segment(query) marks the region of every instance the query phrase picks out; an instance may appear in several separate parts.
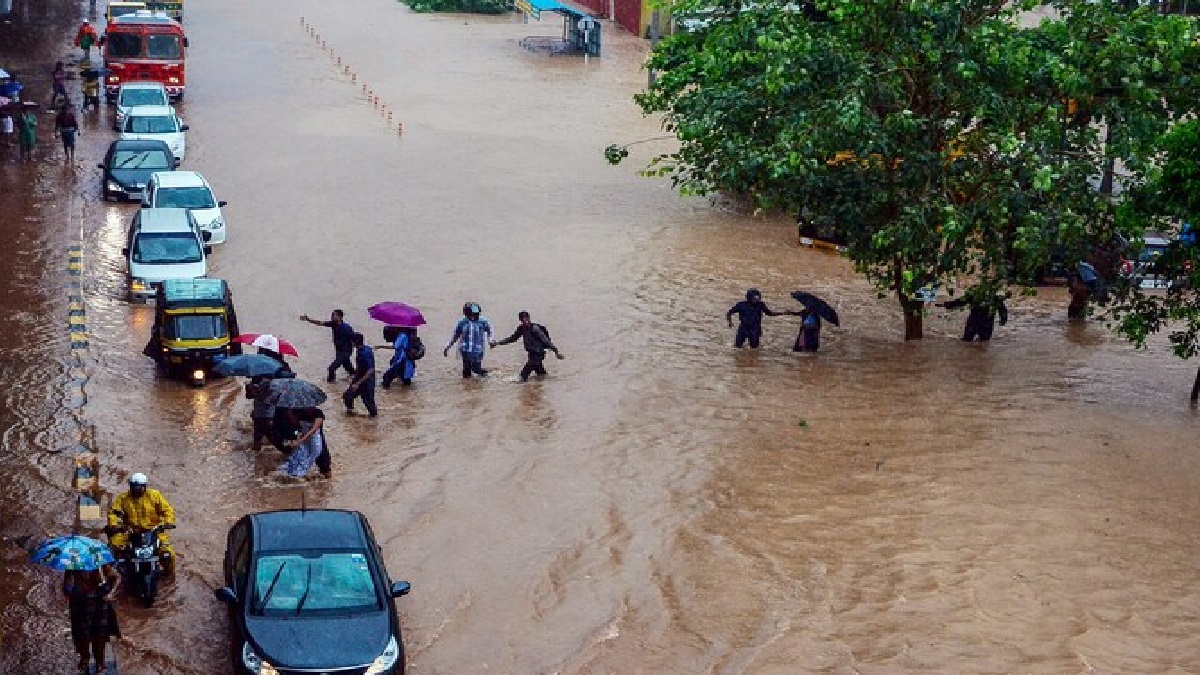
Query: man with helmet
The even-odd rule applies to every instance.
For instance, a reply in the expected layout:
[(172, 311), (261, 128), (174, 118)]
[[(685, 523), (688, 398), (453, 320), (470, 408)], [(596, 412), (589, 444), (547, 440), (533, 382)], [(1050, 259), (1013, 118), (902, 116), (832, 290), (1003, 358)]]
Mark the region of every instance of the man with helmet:
[(451, 347), (457, 342), (462, 359), (462, 378), (471, 378), (473, 374), (483, 377), (487, 377), (488, 371), (482, 367), (485, 345), (496, 346), (493, 330), (489, 321), (481, 316), (481, 308), (477, 303), (469, 302), (463, 305), (463, 316), (456, 325), (454, 333), (444, 349), (444, 356), (448, 356)]
[(729, 327), (733, 327), (732, 317), (736, 314), (739, 318), (739, 323), (735, 339), (735, 348), (741, 348), (748, 340), (750, 348), (759, 348), (762, 331), (762, 316), (798, 315), (798, 312), (777, 312), (770, 309), (762, 299), (762, 295), (758, 289), (752, 288), (746, 292), (745, 300), (737, 302), (727, 313), (726, 317)]
[[(159, 491), (148, 487), (148, 477), (142, 473), (134, 473), (129, 480), (129, 491), (120, 495), (112, 502), (108, 515), (108, 525), (105, 530), (109, 537), (110, 548), (118, 553), (128, 545), (129, 539), (127, 528), (135, 528), (146, 530), (162, 525), (174, 527), (175, 521), (174, 509)], [(175, 557), (166, 534), (160, 532), (159, 537), (162, 548), (162, 566), (165, 573), (170, 574), (174, 572)]]

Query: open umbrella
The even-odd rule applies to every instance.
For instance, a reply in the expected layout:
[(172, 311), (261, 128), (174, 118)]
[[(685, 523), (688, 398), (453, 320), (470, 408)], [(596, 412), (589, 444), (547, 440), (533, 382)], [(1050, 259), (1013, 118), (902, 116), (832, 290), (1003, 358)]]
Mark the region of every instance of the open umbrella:
[(815, 313), (821, 318), (836, 326), (840, 326), (837, 312), (827, 302), (809, 293), (801, 291), (796, 291), (790, 294), (795, 299), (805, 306), (806, 309)]
[(244, 377), (275, 376), (283, 366), (280, 362), (266, 355), (254, 354), (244, 354), (231, 356), (216, 363), (213, 367), (213, 371), (219, 376), (239, 376)]
[(270, 391), (265, 398), (266, 403), (282, 408), (304, 408), (317, 406), (325, 402), (327, 398), (326, 393), (316, 385), (303, 380), (295, 379), (275, 379), (270, 382)]
[(0, 68), (0, 79), (10, 78), (10, 74), (2, 68)]
[(299, 355), (294, 345), (271, 334), (243, 333), (234, 339), (235, 342), (268, 349), (282, 355), (299, 356)]
[(419, 310), (407, 304), (398, 302), (382, 302), (368, 308), (368, 313), (371, 318), (386, 324), (400, 327), (413, 328), (423, 325), (427, 322)]
[(77, 535), (58, 537), (45, 541), (32, 552), (30, 558), (31, 562), (58, 570), (91, 571), (116, 561), (113, 554), (105, 544), (97, 540)]

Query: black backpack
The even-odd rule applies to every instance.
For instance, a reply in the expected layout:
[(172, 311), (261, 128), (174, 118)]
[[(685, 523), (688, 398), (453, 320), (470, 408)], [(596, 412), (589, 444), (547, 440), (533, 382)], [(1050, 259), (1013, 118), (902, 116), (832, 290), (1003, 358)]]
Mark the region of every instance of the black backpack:
[(538, 328), (545, 337), (545, 341), (543, 345), (540, 345), (544, 348), (552, 344), (552, 339), (549, 331), (543, 324), (536, 324), (532, 324), (531, 328), (534, 327)]
[(419, 336), (411, 336), (405, 355), (410, 360), (415, 362), (425, 356), (426, 350), (422, 340)]

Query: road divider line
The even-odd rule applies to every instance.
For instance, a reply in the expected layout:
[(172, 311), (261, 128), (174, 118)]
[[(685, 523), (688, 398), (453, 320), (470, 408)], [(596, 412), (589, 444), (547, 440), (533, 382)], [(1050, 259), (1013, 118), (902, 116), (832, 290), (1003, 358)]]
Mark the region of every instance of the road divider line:
[(76, 528), (96, 529), (102, 526), (101, 498), (103, 494), (99, 484), (99, 457), (95, 450), (95, 429), (86, 421), (87, 385), (90, 379), (89, 341), (86, 300), (81, 279), (84, 272), (84, 251), (82, 245), (72, 245), (67, 249), (67, 328), (71, 361), (68, 372), (70, 379), (66, 389), (66, 405), (74, 425), (74, 457), (71, 481), (76, 497)]

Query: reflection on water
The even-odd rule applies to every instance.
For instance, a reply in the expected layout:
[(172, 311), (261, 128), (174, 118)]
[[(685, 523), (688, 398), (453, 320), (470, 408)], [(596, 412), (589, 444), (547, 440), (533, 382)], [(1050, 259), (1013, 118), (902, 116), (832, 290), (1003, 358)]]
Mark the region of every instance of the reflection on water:
[[(96, 169), (43, 174), (5, 164), (0, 174), (18, 235), (0, 250), (7, 311), (0, 313), (4, 437), (3, 534), (62, 527), (67, 475), (56, 414), (66, 352), (58, 287), (70, 208), (84, 214), (93, 374), (87, 417), (97, 426), (105, 489), (119, 491), (130, 472), (146, 471), (179, 511), (180, 572), (152, 611), (121, 601), (127, 673), (212, 673), (229, 663), (224, 614), (210, 594), (221, 583), (226, 529), (247, 511), (305, 506), (359, 509), (369, 516), (394, 578), (412, 580), (414, 592), (400, 602), (412, 672), (577, 672), (1046, 671), (1161, 672), (1197, 663), (1197, 509), (1196, 416), (1183, 405), (1192, 368), (1115, 342), (1099, 322), (1067, 323), (1060, 289), (1011, 302), (1012, 319), (987, 346), (959, 342), (964, 313), (934, 311), (923, 343), (904, 344), (895, 300), (879, 298), (840, 258), (796, 247), (792, 226), (714, 210), (603, 161), (603, 146), (659, 133), (632, 105), (645, 44), (629, 36), (606, 36), (606, 57), (590, 63), (525, 54), (515, 42), (536, 30), (510, 18), (413, 15), (398, 4), (356, 0), (350, 6), (268, 0), (263, 10), (280, 22), (246, 22), (233, 0), (215, 0), (190, 9), (189, 169), (202, 171), (228, 206), (229, 242), (214, 252), (211, 274), (230, 280), (242, 325), (274, 331), (297, 345), (299, 376), (322, 383), (330, 334), (295, 318), (343, 307), (357, 330), (378, 335), (364, 308), (381, 300), (403, 300), (423, 308), (428, 349), (413, 386), (378, 391), (379, 419), (343, 415), (337, 398), (347, 383), (324, 384), (335, 479), (287, 486), (267, 477), (283, 459), (274, 449), (251, 455), (247, 403), (237, 381), (216, 379), (200, 390), (160, 377), (140, 352), (151, 328), (151, 309), (125, 303), (120, 249), (135, 205), (102, 205)], [(462, 381), (456, 358), (437, 353), (466, 299), (478, 300), (501, 331), (525, 308), (548, 327), (567, 355), (542, 382), (515, 381), (525, 357), (518, 345), (488, 353), (487, 380)], [(40, 639), (67, 627), (47, 575), (6, 550), (3, 621), (13, 672), (59, 672), (70, 666), (70, 645)], [(723, 312), (753, 285), (775, 309), (794, 308), (788, 292), (805, 288), (832, 302), (844, 326), (825, 328), (819, 355), (793, 354), (797, 318), (768, 318), (761, 350), (733, 351)], [(407, 131), (396, 139), (297, 26), (301, 12), (396, 110)], [(106, 110), (82, 139), (81, 166), (95, 165), (107, 144)]]

